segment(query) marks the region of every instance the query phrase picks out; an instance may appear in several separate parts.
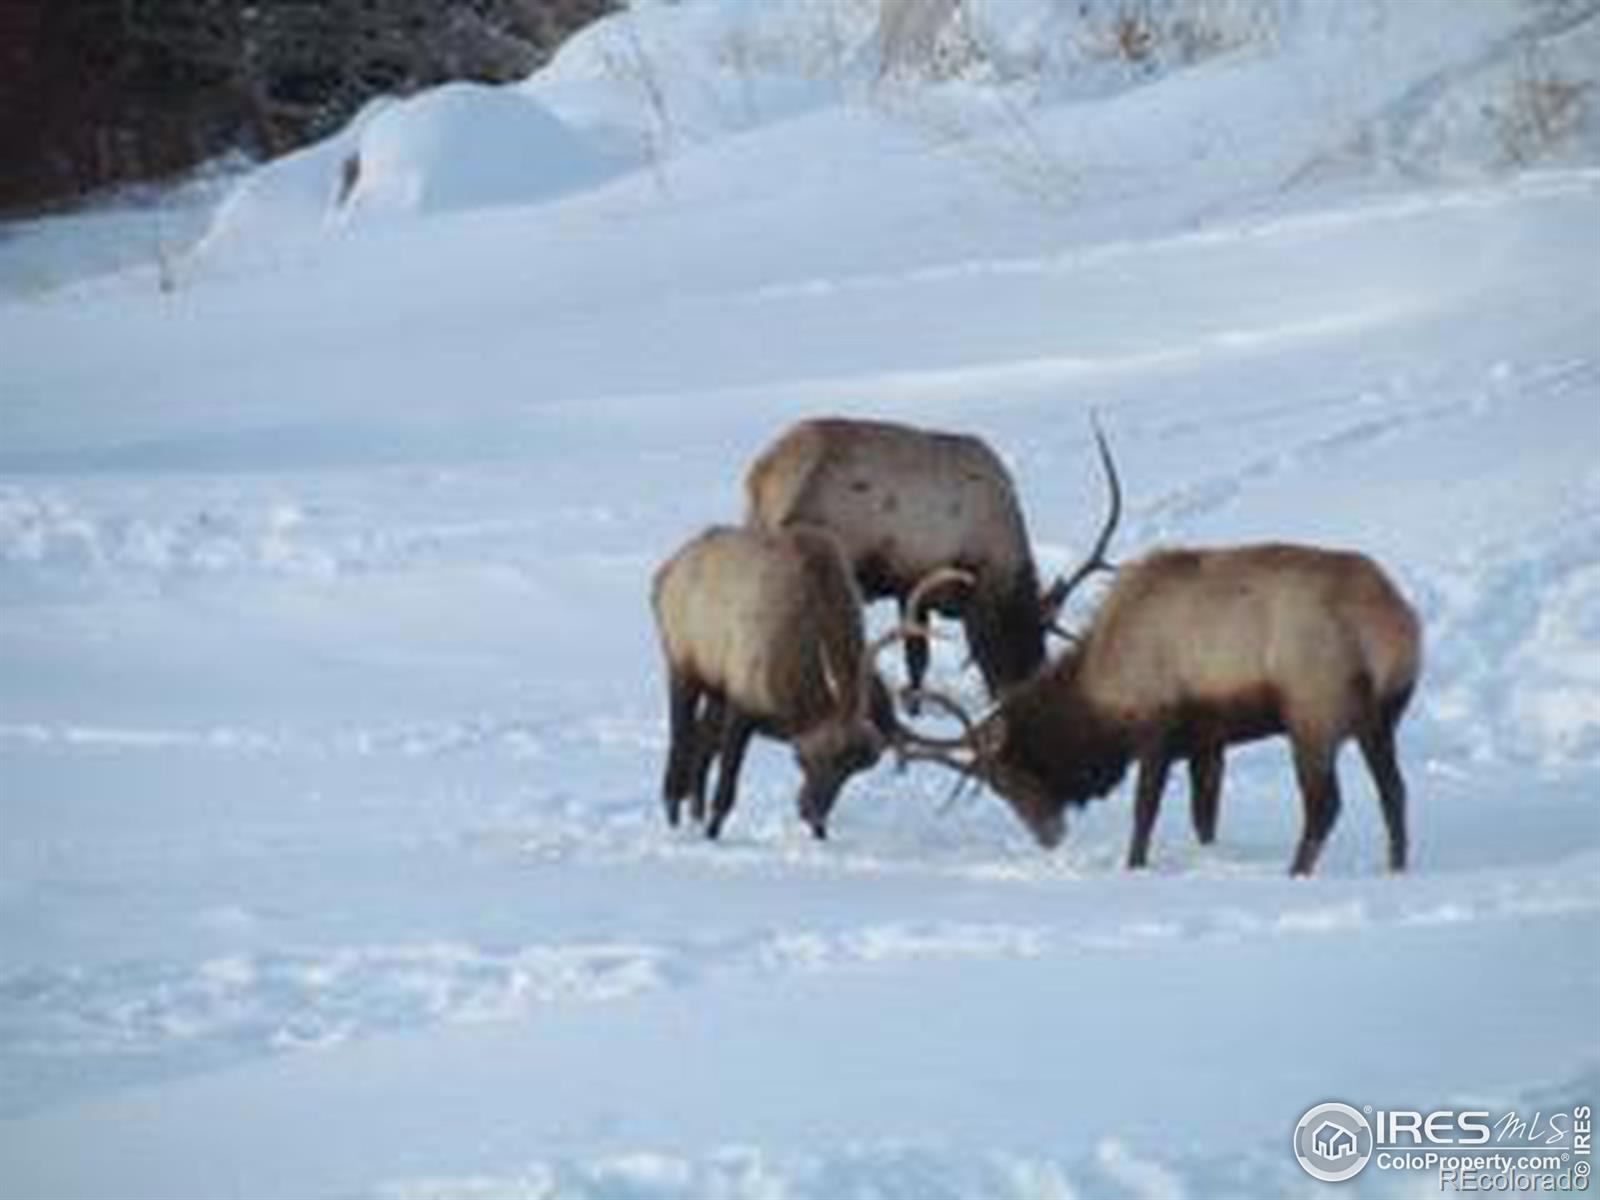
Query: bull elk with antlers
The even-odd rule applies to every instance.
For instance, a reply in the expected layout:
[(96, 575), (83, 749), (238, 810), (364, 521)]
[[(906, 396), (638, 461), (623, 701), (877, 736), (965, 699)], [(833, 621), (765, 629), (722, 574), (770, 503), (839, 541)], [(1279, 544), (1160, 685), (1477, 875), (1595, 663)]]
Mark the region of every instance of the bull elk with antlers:
[[(877, 421), (831, 418), (800, 421), (758, 455), (745, 476), (749, 526), (772, 530), (805, 524), (826, 528), (838, 538), (866, 600), (895, 597), (912, 633), (904, 638), (907, 671), (914, 697), (928, 663), (928, 641), (922, 634), (930, 610), (962, 619), (971, 653), (992, 695), (1031, 676), (1045, 661), (1045, 637), (1072, 585), (1061, 579), (1042, 595), (1016, 490), (1008, 470), (981, 439)], [(921, 603), (911, 603), (913, 589), (932, 572), (947, 566), (970, 573), (970, 588), (926, 590)]]
[[(868, 646), (864, 639), (860, 595), (836, 539), (824, 530), (802, 528), (774, 532), (716, 526), (688, 542), (659, 569), (653, 582), (652, 605), (669, 676), (670, 745), (663, 786), (667, 819), (676, 826), (685, 797), (692, 797), (692, 817), (704, 820), (706, 779), (713, 760), (721, 760), (706, 833), (716, 839), (734, 804), (739, 773), (750, 738), (757, 732), (791, 743), (803, 776), (798, 812), (819, 839), (826, 836), (828, 815), (847, 778), (874, 765), (901, 733), (885, 686), (873, 670), (876, 654), (905, 635), (897, 628)], [(948, 581), (947, 572), (933, 572), (913, 594), (915, 600)]]
[[(930, 696), (967, 727), (955, 750), (924, 745), (915, 755), (954, 765), (998, 790), (1041, 844), (1053, 847), (1065, 833), (1065, 809), (1108, 793), (1133, 763), (1139, 766), (1128, 867), (1144, 867), (1169, 767), (1177, 760), (1188, 760), (1194, 827), (1202, 844), (1214, 840), (1226, 747), (1282, 733), (1289, 739), (1305, 820), (1290, 872), (1310, 873), (1341, 809), (1335, 758), (1343, 742), (1355, 739), (1376, 782), (1388, 833), (1390, 868), (1402, 871), (1407, 861), (1406, 790), (1396, 754), (1395, 731), (1419, 678), (1421, 629), (1414, 611), (1376, 564), (1361, 554), (1280, 543), (1229, 548), (1162, 550), (1121, 568), (1083, 635), (1027, 683), (1009, 691), (989, 714), (975, 723), (949, 696)], [(1113, 463), (1104, 455), (1113, 506), (1094, 555), (1072, 578), (1079, 581), (1099, 565), (1116, 523), (1118, 486)]]

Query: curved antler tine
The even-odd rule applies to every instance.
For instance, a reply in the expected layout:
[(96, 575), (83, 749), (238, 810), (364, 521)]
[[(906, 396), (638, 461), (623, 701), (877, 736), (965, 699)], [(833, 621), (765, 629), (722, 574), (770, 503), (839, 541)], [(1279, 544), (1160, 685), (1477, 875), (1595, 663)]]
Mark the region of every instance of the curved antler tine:
[[(928, 626), (910, 621), (902, 621), (870, 642), (863, 652), (859, 685), (863, 711), (870, 706), (871, 686), (878, 659), (886, 649), (909, 637), (920, 637), (931, 641), (937, 636)], [(955, 569), (942, 569), (929, 575), (918, 585), (919, 589), (931, 580), (935, 582), (944, 582), (963, 577), (970, 579), (970, 573), (958, 571), (944, 579), (935, 579), (942, 571)]]
[(905, 598), (902, 604), (902, 611), (910, 615), (909, 619), (901, 623), (900, 634), (902, 638), (916, 637), (930, 643), (935, 635), (926, 619), (927, 615), (923, 607), (928, 594), (938, 588), (953, 584), (970, 589), (976, 585), (976, 575), (967, 569), (951, 566), (945, 566), (930, 571), (919, 580)]
[[(935, 636), (928, 626), (914, 621), (903, 621), (876, 638), (865, 648), (860, 665), (859, 692), (860, 711), (867, 712), (871, 707), (871, 692), (877, 659), (890, 646), (909, 637), (918, 637), (930, 640)], [(970, 587), (977, 581), (971, 572), (956, 567), (942, 567), (931, 571), (918, 582), (909, 595), (906, 604), (906, 611), (916, 613), (927, 593), (937, 587), (955, 583)]]
[(974, 752), (977, 744), (977, 724), (962, 704), (946, 693), (929, 688), (918, 688), (909, 690), (919, 700), (931, 704), (959, 722), (963, 729), (962, 736), (954, 738), (936, 738), (910, 730), (906, 731), (912, 739), (923, 746), (950, 749), (966, 749)]
[(931, 639), (934, 635), (927, 627), (909, 622), (901, 622), (878, 636), (867, 645), (863, 653), (861, 672), (861, 683), (864, 699), (871, 699), (868, 692), (878, 659), (887, 649), (910, 636), (917, 636)]
[[(976, 577), (971, 571), (953, 566), (946, 566), (935, 569), (922, 577), (908, 594), (905, 604), (905, 611), (914, 615), (918, 613), (927, 593), (946, 584), (957, 583), (968, 588), (976, 586)], [(926, 631), (917, 625), (914, 630), (921, 635), (926, 635)]]
[(946, 797), (937, 810), (941, 816), (948, 815), (963, 798), (981, 787), (981, 778), (975, 771), (964, 773), (957, 777)]
[(1070, 644), (1081, 645), (1082, 641), (1081, 635), (1064, 627), (1058, 620), (1050, 620), (1045, 627), (1047, 633), (1060, 638)]
[(1104, 556), (1120, 519), (1122, 507), (1122, 495), (1120, 481), (1107, 440), (1096, 416), (1091, 416), (1099, 456), (1106, 476), (1109, 495), (1109, 510), (1107, 518), (1089, 555), (1070, 575), (1057, 578), (1041, 599), (1041, 608), (1047, 624), (1053, 624), (1072, 591), (1097, 570), (1113, 571), (1116, 567)]
[(984, 777), (977, 725), (963, 705), (947, 694), (936, 690), (916, 689), (916, 695), (957, 720), (963, 726), (963, 733), (957, 737), (932, 737), (918, 732), (898, 722), (898, 754), (901, 764), (914, 761), (929, 762), (957, 772), (960, 777), (951, 799), (966, 785), (977, 786)]
[(901, 623), (880, 635), (867, 645), (863, 653), (863, 658), (867, 665), (867, 672), (869, 676), (879, 656), (891, 646), (902, 640), (912, 632), (925, 632)]
[(900, 763), (919, 762), (927, 762), (955, 771), (967, 781), (977, 782), (980, 778), (977, 760), (968, 761), (961, 759), (952, 751), (930, 747), (908, 746), (903, 744), (897, 747), (897, 757)]
[(865, 647), (861, 658), (858, 685), (858, 697), (861, 712), (870, 712), (873, 680), (875, 676), (877, 660), (885, 650), (910, 636), (932, 637), (932, 633), (927, 628), (903, 621), (874, 639)]
[(1122, 492), (1120, 480), (1109, 444), (1096, 413), (1092, 413), (1091, 418), (1097, 449), (1106, 478), (1109, 496), (1109, 511), (1106, 523), (1095, 546), (1093, 558), (1107, 569), (1114, 569), (1111, 563), (1103, 558), (1120, 519), (1122, 508)]

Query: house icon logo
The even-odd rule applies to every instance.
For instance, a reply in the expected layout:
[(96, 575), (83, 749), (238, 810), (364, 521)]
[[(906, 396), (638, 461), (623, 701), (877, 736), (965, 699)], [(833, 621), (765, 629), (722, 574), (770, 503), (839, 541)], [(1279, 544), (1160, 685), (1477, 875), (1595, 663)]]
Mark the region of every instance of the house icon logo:
[(1320, 1154), (1331, 1160), (1338, 1160), (1357, 1154), (1357, 1138), (1355, 1133), (1331, 1121), (1324, 1121), (1313, 1134), (1313, 1146)]
[(1295, 1129), (1294, 1146), (1296, 1158), (1309, 1175), (1326, 1182), (1341, 1182), (1353, 1177), (1363, 1169), (1373, 1154), (1374, 1138), (1370, 1124), (1360, 1111), (1346, 1104), (1331, 1102), (1315, 1106), (1302, 1116)]

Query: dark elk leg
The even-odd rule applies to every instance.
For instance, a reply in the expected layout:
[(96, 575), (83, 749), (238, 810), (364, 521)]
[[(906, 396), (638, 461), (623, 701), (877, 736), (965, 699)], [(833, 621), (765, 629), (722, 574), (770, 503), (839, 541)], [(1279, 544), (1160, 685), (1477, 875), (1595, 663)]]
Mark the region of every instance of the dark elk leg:
[(1359, 745), (1377, 786), (1388, 831), (1390, 846), (1389, 868), (1394, 871), (1404, 871), (1407, 862), (1408, 846), (1406, 823), (1406, 787), (1397, 762), (1395, 742), (1395, 721), (1386, 720), (1360, 736)]
[(1341, 801), (1335, 767), (1334, 748), (1295, 737), (1293, 746), (1294, 764), (1304, 806), (1304, 823), (1303, 834), (1290, 868), (1291, 875), (1309, 875), (1313, 871), (1322, 847), (1339, 815)]
[(702, 713), (697, 723), (695, 735), (695, 751), (691, 775), (691, 817), (698, 824), (704, 824), (706, 813), (706, 788), (711, 765), (716, 757), (721, 737), (724, 718), (724, 702), (717, 696), (708, 696)]
[(1210, 845), (1215, 841), (1218, 818), (1220, 793), (1225, 753), (1220, 745), (1206, 747), (1196, 751), (1189, 760), (1192, 820), (1198, 841), (1203, 845)]
[(1156, 745), (1148, 748), (1140, 754), (1136, 791), (1134, 829), (1126, 863), (1129, 869), (1142, 868), (1147, 864), (1149, 845), (1170, 766), (1170, 759), (1164, 746)]
[(836, 788), (829, 787), (824, 779), (808, 771), (800, 791), (797, 803), (799, 814), (816, 840), (827, 840), (827, 822)]
[(719, 752), (720, 765), (710, 820), (707, 826), (707, 837), (713, 839), (718, 838), (722, 827), (734, 804), (738, 778), (745, 753), (754, 730), (754, 724), (731, 705), (727, 705), (725, 709)]
[(696, 684), (686, 676), (674, 671), (669, 678), (669, 749), (663, 781), (663, 798), (667, 822), (676, 827), (680, 819), (682, 801), (692, 788), (697, 759), (701, 752), (701, 729), (696, 714), (701, 694)]
[[(918, 716), (921, 708), (919, 693), (930, 659), (930, 647), (927, 637), (908, 632), (903, 641), (904, 653), (908, 682), (905, 704), (909, 715)], [(926, 629), (930, 613), (925, 605), (919, 605), (917, 611), (907, 612), (904, 596), (900, 601), (900, 613), (902, 624), (921, 629)]]

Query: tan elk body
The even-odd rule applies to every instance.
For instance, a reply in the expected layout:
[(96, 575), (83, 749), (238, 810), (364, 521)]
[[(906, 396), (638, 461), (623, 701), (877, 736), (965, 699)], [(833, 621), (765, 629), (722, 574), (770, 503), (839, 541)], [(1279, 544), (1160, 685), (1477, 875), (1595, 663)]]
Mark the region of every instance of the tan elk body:
[(1296, 545), (1264, 544), (1231, 548), (1162, 550), (1123, 568), (1080, 642), (1029, 683), (1011, 693), (976, 731), (985, 778), (1009, 800), (1042, 843), (1060, 840), (1064, 808), (1110, 791), (1133, 762), (1139, 766), (1129, 866), (1143, 866), (1168, 769), (1178, 759), (1189, 760), (1195, 829), (1202, 843), (1214, 838), (1225, 747), (1280, 733), (1289, 737), (1306, 820), (1291, 870), (1308, 873), (1339, 812), (1336, 751), (1346, 740), (1356, 739), (1377, 782), (1390, 839), (1390, 865), (1398, 871), (1406, 861), (1405, 790), (1395, 754), (1394, 731), (1415, 686), (1420, 665), (1420, 629), (1415, 613), (1378, 567), (1364, 555)]
[[(759, 455), (746, 473), (747, 524), (770, 530), (809, 524), (830, 530), (838, 539), (867, 600), (891, 596), (900, 602), (904, 617), (921, 627), (927, 614), (907, 606), (913, 588), (935, 570), (956, 566), (972, 574), (972, 587), (946, 590), (925, 607), (963, 618), (972, 655), (992, 693), (1027, 678), (1045, 661), (1045, 632), (1055, 613), (1042, 597), (1019, 502), (1010, 474), (995, 453), (979, 438), (876, 421), (830, 418), (805, 420), (791, 427)], [(905, 650), (912, 687), (919, 685), (927, 663), (926, 639), (908, 636)]]
[(694, 817), (703, 817), (705, 779), (713, 759), (721, 760), (707, 833), (716, 838), (734, 802), (739, 770), (750, 737), (757, 731), (791, 743), (805, 778), (798, 801), (801, 815), (820, 838), (836, 795), (849, 776), (876, 763), (895, 727), (888, 693), (873, 672), (863, 633), (860, 595), (834, 537), (817, 529), (767, 531), (717, 526), (692, 539), (656, 572), (651, 602), (669, 677), (671, 743), (663, 788), (668, 820), (677, 824), (683, 799), (692, 795)]

